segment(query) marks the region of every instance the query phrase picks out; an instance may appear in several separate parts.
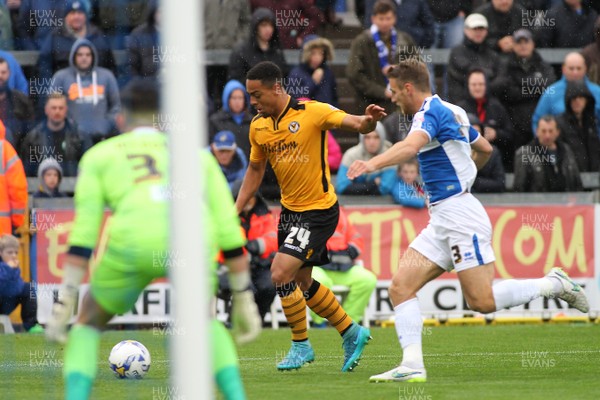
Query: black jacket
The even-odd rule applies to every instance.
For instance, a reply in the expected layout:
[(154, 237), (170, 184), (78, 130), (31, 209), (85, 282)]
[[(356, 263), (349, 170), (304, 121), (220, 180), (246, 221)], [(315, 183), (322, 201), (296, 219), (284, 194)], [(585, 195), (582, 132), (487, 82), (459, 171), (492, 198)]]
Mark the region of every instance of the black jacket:
[[(576, 157), (578, 167), (581, 172), (588, 171), (600, 171), (600, 139), (598, 135), (598, 122), (595, 115), (595, 100), (591, 93), (583, 81), (575, 81), (573, 82), (568, 82), (565, 98), (565, 106), (566, 112), (562, 114), (557, 118), (558, 126), (561, 132), (559, 138), (571, 148)], [(580, 122), (573, 112), (570, 102), (574, 97), (584, 97), (588, 100)]]
[[(497, 98), (489, 95), (484, 106), (486, 113), (486, 119), (481, 121), (482, 126), (482, 130), (487, 126), (495, 129), (497, 135), (495, 140), (491, 142), (500, 151), (502, 162), (505, 168), (510, 169), (512, 165), (512, 159), (514, 155), (513, 134), (512, 125), (507, 111)], [(468, 113), (472, 113), (478, 116), (476, 101), (471, 96), (467, 99), (462, 101), (457, 104), (461, 107)]]
[(286, 77), (289, 71), (289, 67), (284, 57), (279, 41), (277, 30), (275, 29), (272, 37), (269, 43), (269, 47), (265, 52), (260, 48), (257, 41), (257, 32), (259, 23), (265, 20), (270, 20), (276, 28), (276, 20), (274, 14), (270, 10), (263, 8), (259, 8), (252, 14), (252, 31), (249, 41), (238, 44), (230, 54), (228, 76), (227, 80), (235, 79), (241, 82), (245, 82), (247, 72), (254, 66), (260, 62), (265, 61), (271, 61), (278, 65), (282, 71), (283, 77)]
[[(583, 188), (581, 179), (575, 156), (569, 146), (560, 141), (556, 141), (557, 147), (556, 155), (549, 153), (547, 148), (541, 146), (537, 138), (527, 145), (523, 146), (516, 151), (514, 165), (514, 191), (519, 192), (549, 192), (554, 191), (558, 192), (581, 191)], [(553, 165), (553, 161), (556, 161), (556, 169)], [(556, 156), (556, 160), (552, 159)]]
[(583, 2), (582, 7), (583, 12), (580, 16), (562, 1), (563, 3), (551, 8), (543, 20), (549, 22), (544, 26), (539, 26), (536, 33), (538, 47), (569, 48), (582, 48), (594, 41), (594, 25), (598, 14)]
[(249, 160), (250, 148), (249, 134), (250, 124), (253, 118), (251, 114), (247, 112), (244, 115), (241, 125), (238, 125), (234, 120), (230, 113), (222, 109), (210, 116), (209, 121), (209, 132), (210, 138), (209, 142), (212, 142), (212, 139), (217, 132), (225, 130), (233, 132), (235, 136), (237, 146), (242, 150)]
[[(148, 7), (147, 13), (146, 22), (133, 30), (126, 40), (127, 60), (128, 76), (132, 77), (155, 78), (158, 73), (160, 64), (160, 55), (155, 53), (159, 45), (159, 34), (156, 27), (155, 14), (157, 6), (157, 2), (151, 2)], [(168, 55), (162, 55), (165, 62), (168, 60)]]
[(64, 131), (64, 138), (58, 143), (54, 142), (51, 138), (53, 134), (47, 127), (47, 122), (44, 120), (34, 127), (25, 137), (20, 148), (20, 157), (23, 162), (25, 172), (28, 177), (37, 177), (39, 164), (47, 157), (51, 157), (55, 158), (63, 169), (63, 176), (77, 176), (77, 165), (83, 154), (83, 141), (78, 132), (77, 126), (75, 122), (68, 119), (67, 118)]
[(477, 176), (471, 190), (475, 193), (499, 193), (505, 191), (505, 171), (502, 162), (502, 158), (499, 150), (494, 145), (491, 157), (481, 170), (478, 171)]
[(479, 13), (486, 17), (488, 24), (488, 34), (485, 41), (489, 47), (499, 52), (501, 51), (497, 44), (498, 40), (499, 40), (506, 36), (510, 36), (517, 30), (522, 28), (523, 20), (523, 16), (525, 11), (520, 5), (515, 2), (511, 8), (507, 13), (502, 13), (495, 10), (491, 3), (483, 5), (475, 10), (474, 13)]
[(535, 49), (532, 55), (528, 60), (518, 58), (513, 52), (501, 66), (498, 75), (491, 88), (493, 92), (505, 106), (514, 129), (514, 145), (516, 149), (530, 142), (532, 137), (531, 126), (531, 119), (539, 99), (549, 85), (556, 81), (553, 67), (544, 61)]
[(462, 11), (467, 15), (471, 14), (472, 6), (472, 1), (466, 0), (449, 1), (445, 0), (427, 0), (430, 9), (436, 23), (444, 23), (449, 21), (457, 17), (459, 12)]
[(448, 96), (450, 102), (455, 103), (468, 98), (468, 94), (466, 80), (468, 73), (471, 68), (478, 67), (484, 70), (489, 81), (493, 82), (498, 73), (499, 63), (499, 55), (483, 42), (482, 44), (476, 44), (465, 37), (463, 43), (451, 50), (448, 67)]

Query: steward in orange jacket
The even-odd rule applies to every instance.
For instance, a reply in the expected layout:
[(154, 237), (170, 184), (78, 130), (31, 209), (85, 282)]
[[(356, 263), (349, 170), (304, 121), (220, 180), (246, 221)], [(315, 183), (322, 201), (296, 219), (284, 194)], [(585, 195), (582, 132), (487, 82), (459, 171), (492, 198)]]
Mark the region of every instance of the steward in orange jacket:
[(27, 188), (27, 182), (22, 162), (12, 145), (5, 139), (6, 131), (4, 124), (0, 120), (0, 153), (2, 157), (0, 164), (0, 234), (12, 234), (15, 229), (21, 227), (24, 223), (28, 197)]

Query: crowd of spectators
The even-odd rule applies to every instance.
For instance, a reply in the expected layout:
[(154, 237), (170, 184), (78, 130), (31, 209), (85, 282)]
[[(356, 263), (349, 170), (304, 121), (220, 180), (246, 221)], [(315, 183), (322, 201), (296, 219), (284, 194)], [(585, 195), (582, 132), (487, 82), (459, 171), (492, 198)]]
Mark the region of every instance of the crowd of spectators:
[[(207, 65), (207, 98), (213, 107), (209, 117), (207, 141), (234, 183), (241, 177), (237, 167), (246, 165), (251, 150), (247, 132), (254, 114), (244, 85), (246, 72), (259, 61), (273, 61), (283, 70), (285, 88), (293, 97), (339, 105), (338, 81), (343, 77), (355, 92), (354, 103), (360, 109), (371, 103), (382, 105), (389, 115), (375, 131), (360, 137), (360, 143), (342, 153), (334, 132), (327, 133), (331, 171), (339, 171), (336, 184), (341, 194), (393, 195), (400, 200), (399, 190), (419, 193), (413, 183), (402, 184), (402, 166), (358, 182), (346, 182), (344, 171), (350, 159), (368, 158), (406, 137), (412, 119), (392, 104), (386, 74), (391, 65), (412, 57), (429, 63), (434, 89), (444, 99), (464, 107), (483, 136), (496, 148), (489, 166), (481, 172), (473, 191), (492, 192), (504, 191), (504, 173), (516, 173), (515, 190), (526, 190), (519, 184), (524, 168), (532, 166), (526, 153), (546, 142), (539, 137), (539, 120), (556, 128), (557, 160), (573, 153), (576, 172), (600, 172), (600, 85), (600, 21), (597, 2), (586, 0), (464, 0), (450, 2), (439, 0), (357, 0), (358, 14), (365, 29), (352, 40), (344, 77), (331, 65), (337, 50), (327, 32), (340, 28), (341, 22), (335, 15), (335, 1), (207, 0), (204, 5), (206, 50), (230, 49), (228, 65)], [(161, 62), (173, 56), (173, 50), (160, 45), (160, 12), (157, 0), (0, 0), (0, 118), (6, 127), (5, 138), (15, 148), (29, 177), (39, 176), (41, 162), (51, 157), (58, 166), (60, 178), (76, 176), (78, 161), (89, 147), (120, 132), (116, 121), (120, 108), (119, 89), (133, 78), (160, 80)], [(543, 60), (538, 48), (572, 48), (559, 70)], [(436, 68), (426, 55), (429, 48), (450, 49), (448, 64)], [(36, 50), (39, 55), (36, 65), (19, 65), (11, 51)], [(267, 198), (277, 198), (277, 189), (273, 174), (267, 171), (263, 188)], [(287, 63), (283, 50), (297, 49), (298, 63)], [(539, 190), (566, 190), (579, 185), (540, 185)], [(114, 50), (125, 53), (125, 62), (116, 62)], [(568, 169), (552, 166), (557, 175)], [(404, 166), (408, 175), (414, 164)], [(413, 196), (418, 205), (423, 199)]]

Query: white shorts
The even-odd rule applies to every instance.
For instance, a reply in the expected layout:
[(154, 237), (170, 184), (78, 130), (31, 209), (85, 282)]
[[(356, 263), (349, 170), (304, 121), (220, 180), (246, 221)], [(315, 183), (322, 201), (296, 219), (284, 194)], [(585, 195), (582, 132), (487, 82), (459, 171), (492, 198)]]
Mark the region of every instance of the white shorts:
[(430, 220), (428, 225), (409, 246), (448, 272), (454, 269), (458, 272), (481, 265), (487, 264), (496, 261), (491, 243), (492, 235), (492, 229), (489, 217), (481, 203), (469, 192), (458, 196), (450, 198), (430, 207)]

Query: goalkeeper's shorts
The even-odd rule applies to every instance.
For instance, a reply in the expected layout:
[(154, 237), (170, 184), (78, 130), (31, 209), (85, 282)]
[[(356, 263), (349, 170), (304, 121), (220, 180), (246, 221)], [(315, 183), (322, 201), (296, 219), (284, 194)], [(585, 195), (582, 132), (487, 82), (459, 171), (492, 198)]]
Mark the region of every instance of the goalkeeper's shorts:
[(106, 250), (92, 274), (90, 284), (90, 290), (96, 302), (107, 312), (114, 314), (123, 314), (131, 310), (139, 296), (147, 285), (151, 283), (154, 279), (166, 276), (169, 263), (166, 252), (158, 252), (146, 248), (145, 253), (153, 256), (143, 261), (127, 254), (131, 252), (122, 251), (109, 243)]

